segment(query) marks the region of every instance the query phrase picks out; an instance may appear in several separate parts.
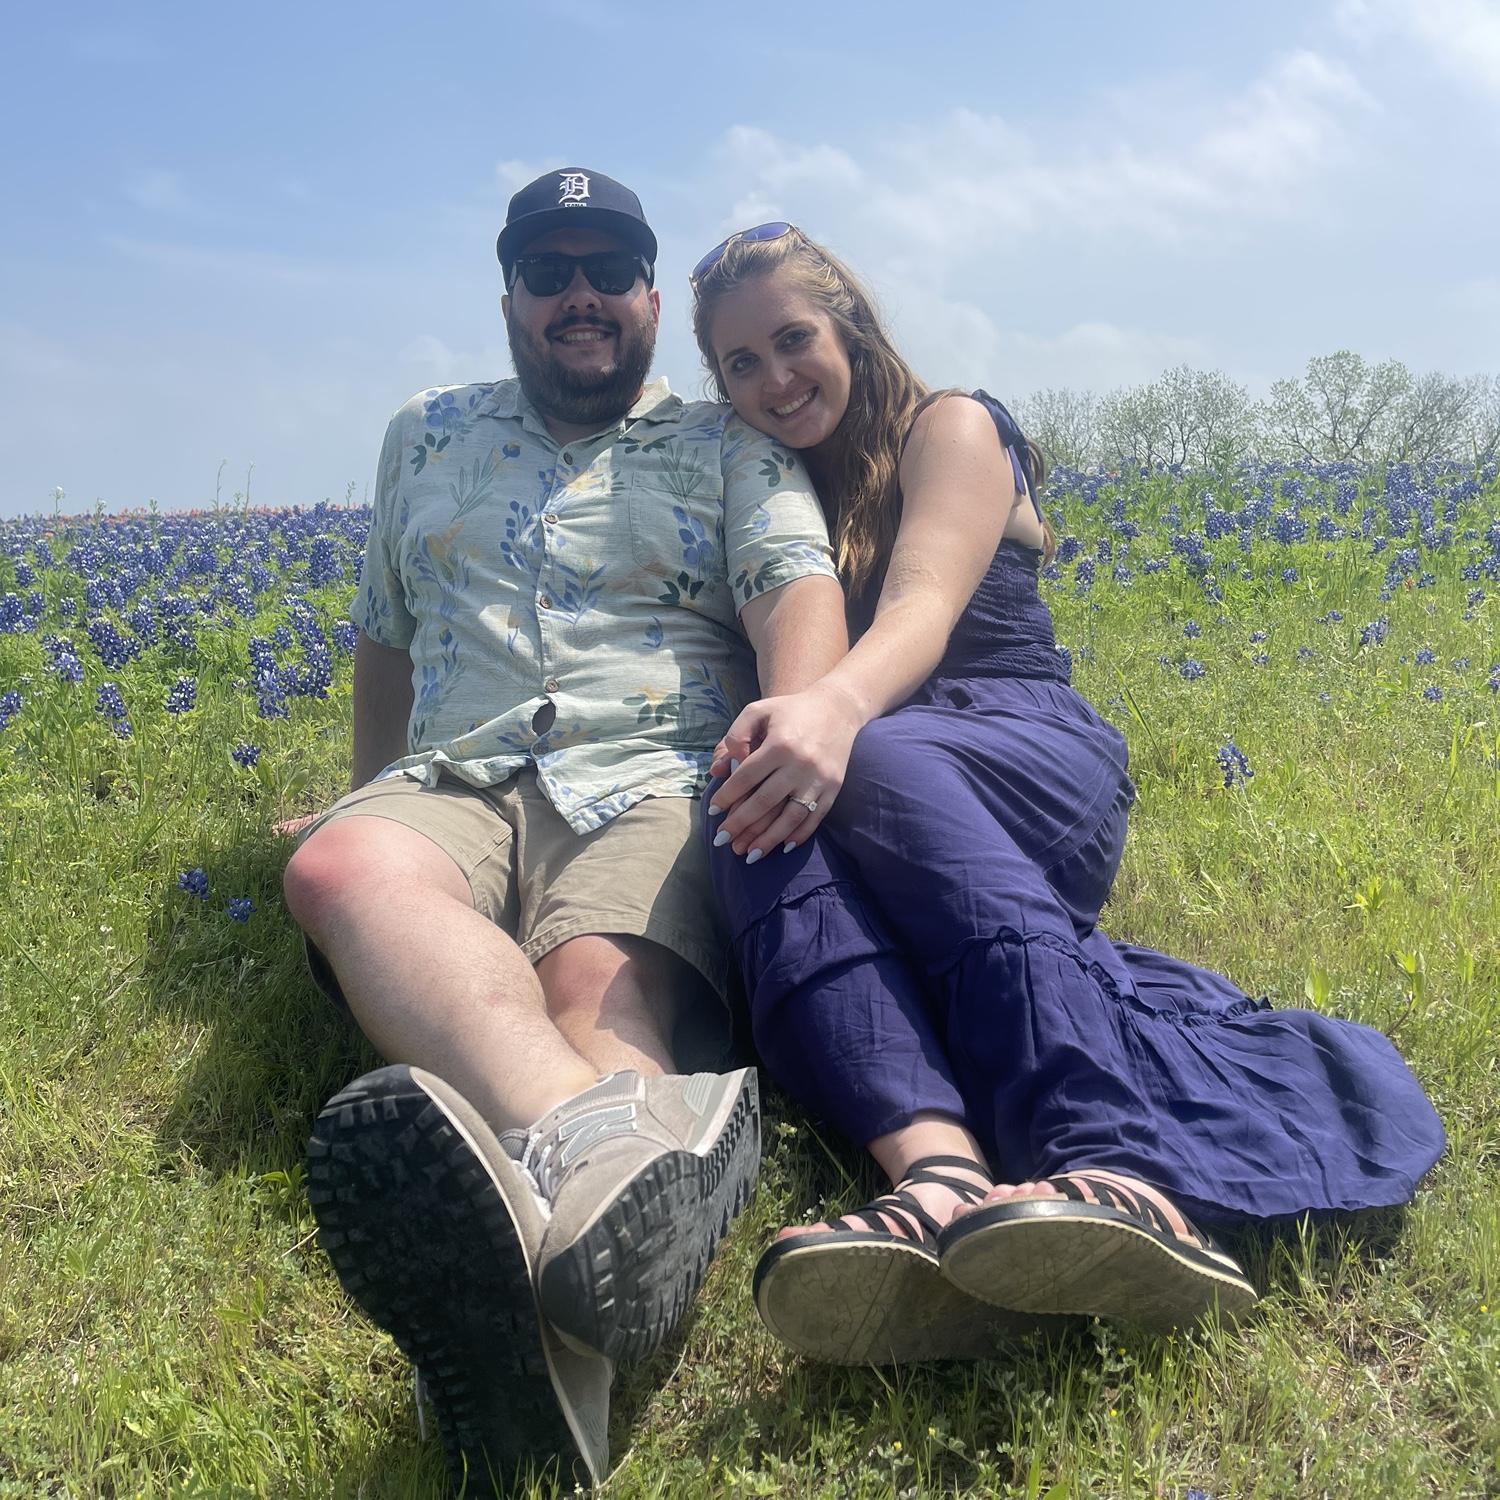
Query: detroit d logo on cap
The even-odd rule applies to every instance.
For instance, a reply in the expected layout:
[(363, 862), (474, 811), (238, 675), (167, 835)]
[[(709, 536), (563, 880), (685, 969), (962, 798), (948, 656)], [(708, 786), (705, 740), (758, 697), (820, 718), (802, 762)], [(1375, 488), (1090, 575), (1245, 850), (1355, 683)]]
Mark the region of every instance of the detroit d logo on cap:
[(589, 197), (589, 179), (585, 173), (561, 173), (559, 181), (559, 195), (558, 206), (575, 204), (580, 205), (586, 204)]

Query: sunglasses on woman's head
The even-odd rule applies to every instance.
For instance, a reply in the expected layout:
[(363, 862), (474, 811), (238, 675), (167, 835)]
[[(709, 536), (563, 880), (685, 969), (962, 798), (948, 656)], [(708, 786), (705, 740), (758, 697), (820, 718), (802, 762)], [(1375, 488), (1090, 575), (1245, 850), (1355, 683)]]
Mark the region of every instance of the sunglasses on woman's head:
[(697, 264), (689, 276), (690, 286), (696, 287), (697, 283), (717, 265), (731, 245), (737, 242), (757, 243), (778, 239), (787, 235), (801, 233), (793, 224), (783, 221), (772, 221), (732, 234), (709, 251)]
[(530, 294), (537, 297), (556, 296), (572, 283), (575, 269), (581, 269), (589, 285), (601, 295), (620, 296), (632, 290), (638, 276), (644, 277), (649, 287), (652, 279), (650, 269), (641, 257), (628, 251), (603, 251), (580, 255), (549, 252), (518, 256), (512, 264), (506, 283), (508, 289), (512, 289), (518, 276)]

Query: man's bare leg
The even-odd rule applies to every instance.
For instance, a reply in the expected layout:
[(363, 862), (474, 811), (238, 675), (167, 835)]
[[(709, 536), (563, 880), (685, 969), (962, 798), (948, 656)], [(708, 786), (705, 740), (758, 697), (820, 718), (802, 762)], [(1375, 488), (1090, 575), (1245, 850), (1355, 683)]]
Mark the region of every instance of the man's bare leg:
[(673, 1028), (685, 1000), (706, 990), (706, 982), (687, 962), (660, 945), (635, 936), (590, 934), (570, 939), (543, 956), (536, 965), (548, 1012), (565, 1041), (602, 1074), (629, 1068), (650, 1076), (677, 1071), (672, 1051)]
[(468, 883), (453, 860), (429, 838), (387, 818), (363, 816), (338, 820), (313, 834), (292, 856), (283, 881), (290, 912), (332, 964), (355, 1019), (382, 1057), (430, 1071), (457, 1089), (498, 1130), (529, 1123), (597, 1081), (600, 1072), (575, 1050), (549, 1018), (542, 985), (516, 943), (473, 908)]

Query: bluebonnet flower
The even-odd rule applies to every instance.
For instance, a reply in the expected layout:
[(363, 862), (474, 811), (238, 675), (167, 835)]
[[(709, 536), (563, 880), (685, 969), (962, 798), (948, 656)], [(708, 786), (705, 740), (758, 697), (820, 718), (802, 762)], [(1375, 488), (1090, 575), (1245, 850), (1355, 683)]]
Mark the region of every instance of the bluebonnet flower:
[(1324, 615), (1320, 617), (1318, 622), (1327, 625), (1337, 624), (1342, 622), (1344, 618), (1342, 612), (1336, 609), (1331, 609)]
[(1258, 644), (1264, 642), (1268, 637), (1268, 632), (1262, 628), (1251, 632), (1248, 638), (1251, 644)]
[(1269, 664), (1269, 656), (1264, 653), (1257, 653), (1252, 656), (1251, 660), (1254, 665), (1263, 667)]
[(38, 621), (36, 617), (27, 613), (24, 604), (16, 594), (8, 592), (0, 602), (0, 633), (13, 634), (29, 633), (36, 628)]
[(1299, 577), (1297, 569), (1290, 566), (1282, 570), (1280, 577), (1283, 583), (1290, 584), (1297, 582)]
[(1195, 638), (1200, 637), (1202, 633), (1201, 628), (1196, 621), (1190, 620), (1183, 627), (1183, 635), (1190, 638)]
[(1383, 644), (1389, 632), (1389, 619), (1384, 615), (1365, 625), (1361, 631), (1360, 640), (1360, 646)]
[(254, 767), (262, 754), (260, 747), (250, 743), (241, 742), (231, 752), (231, 759), (237, 764), (246, 769)]
[(208, 878), (205, 871), (200, 866), (178, 874), (177, 883), (178, 888), (196, 899), (207, 901), (208, 892)]
[(256, 909), (255, 904), (247, 897), (235, 897), (230, 899), (226, 908), (226, 913), (232, 920), (242, 923), (248, 922), (250, 916)]
[(1201, 663), (1191, 658), (1186, 658), (1179, 667), (1179, 674), (1186, 680), (1197, 680), (1205, 676), (1205, 669)]
[(85, 624), (85, 632), (106, 670), (115, 670), (142, 654), (140, 641), (124, 637), (112, 622), (96, 616)]
[(1465, 655), (1456, 658), (1451, 662), (1452, 669), (1456, 672), (1466, 671), (1469, 667), (1471, 663), (1469, 657)]
[(179, 677), (167, 697), (165, 707), (167, 713), (177, 715), (190, 711), (196, 706), (197, 688), (196, 679), (189, 677)]
[(1429, 684), (1423, 691), (1423, 696), (1425, 700), (1436, 702), (1442, 700), (1443, 696), (1442, 688), (1435, 684)]
[(83, 675), (82, 665), (70, 640), (48, 634), (42, 637), (42, 646), (49, 654), (48, 670), (56, 674), (61, 680), (74, 683), (81, 682)]
[(1316, 660), (1316, 654), (1312, 649), (1305, 645), (1298, 647), (1297, 654), (1299, 659), (1307, 661)]
[(348, 621), (342, 621), (334, 625), (331, 633), (334, 645), (341, 651), (347, 653), (353, 652), (356, 648), (359, 633), (357, 627)]
[(1481, 588), (1476, 588), (1468, 592), (1466, 599), (1466, 606), (1470, 608), (1476, 607), (1484, 601), (1485, 597), (1485, 591)]
[(8, 728), (23, 707), (24, 699), (19, 691), (11, 690), (0, 696), (0, 731)]
[(113, 682), (104, 682), (99, 688), (96, 695), (96, 711), (112, 722), (112, 726), (121, 739), (131, 738), (132, 730), (124, 703), (117, 684)]
[(1253, 777), (1254, 772), (1249, 763), (1248, 759), (1231, 738), (1227, 738), (1224, 744), (1216, 754), (1224, 779), (1223, 784), (1226, 789), (1246, 782)]
[(1425, 666), (1434, 664), (1436, 660), (1436, 653), (1429, 648), (1423, 647), (1418, 650), (1415, 656), (1415, 664), (1419, 666)]
[(307, 566), (307, 582), (315, 586), (339, 581), (342, 576), (332, 538), (325, 535), (315, 538), (309, 554)]

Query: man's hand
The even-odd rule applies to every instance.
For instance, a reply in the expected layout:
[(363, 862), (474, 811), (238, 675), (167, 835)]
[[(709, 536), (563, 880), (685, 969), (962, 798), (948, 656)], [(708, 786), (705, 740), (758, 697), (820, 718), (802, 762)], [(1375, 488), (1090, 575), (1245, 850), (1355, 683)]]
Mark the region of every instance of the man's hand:
[(285, 837), (294, 837), (319, 817), (322, 813), (311, 813), (280, 821), (272, 825), (273, 833)]

